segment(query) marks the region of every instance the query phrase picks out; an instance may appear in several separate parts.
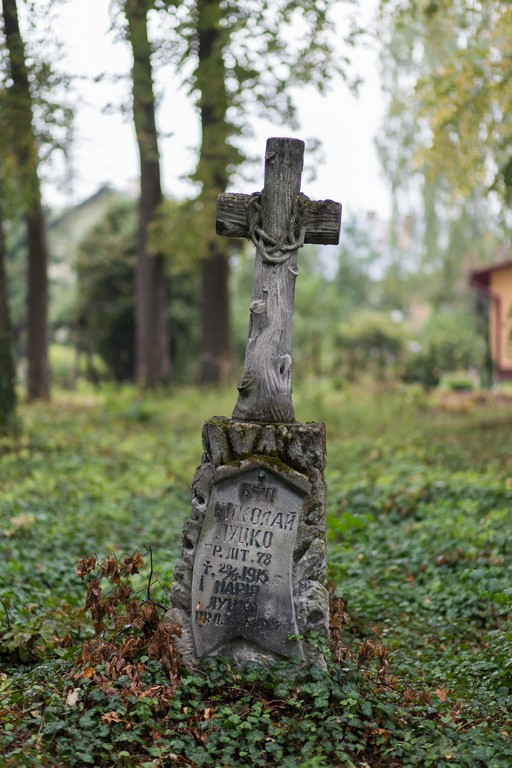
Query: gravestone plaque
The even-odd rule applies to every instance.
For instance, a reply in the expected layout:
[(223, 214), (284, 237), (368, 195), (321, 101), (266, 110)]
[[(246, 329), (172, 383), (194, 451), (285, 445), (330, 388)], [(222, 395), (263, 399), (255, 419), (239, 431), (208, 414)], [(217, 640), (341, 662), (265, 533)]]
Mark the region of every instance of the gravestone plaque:
[[(214, 417), (203, 426), (203, 459), (195, 474), (192, 485), (192, 512), (184, 527), (182, 556), (175, 568), (172, 590), (172, 608), (167, 620), (180, 627), (181, 635), (176, 641), (186, 666), (194, 670), (205, 656), (218, 655), (234, 659), (240, 667), (253, 661), (269, 666), (279, 659), (293, 657), (322, 664), (322, 655), (315, 647), (295, 638), (311, 631), (326, 635), (328, 631), (328, 595), (325, 585), (327, 563), (325, 521), (326, 488), (323, 474), (326, 460), (325, 429), (324, 424), (259, 424)], [(220, 602), (218, 598), (229, 598), (231, 602)]]
[(296, 639), (298, 632), (293, 601), (292, 578), (292, 557), (304, 500), (311, 486), (304, 476), (289, 469), (285, 473), (259, 461), (246, 461), (233, 466), (225, 465), (217, 470), (210, 500), (196, 550), (192, 579), (193, 635), (197, 656), (201, 657), (229, 641), (239, 638), (253, 642), (283, 656), (302, 656), (302, 650)]
[(217, 209), (217, 232), (222, 235), (248, 237), (256, 246), (255, 269), (245, 362), (232, 419), (217, 417), (208, 420), (203, 427), (203, 457), (192, 484), (192, 512), (184, 527), (181, 559), (175, 568), (168, 621), (181, 628), (177, 643), (186, 665), (195, 669), (205, 657), (215, 655), (231, 657), (239, 667), (253, 661), (269, 666), (280, 659), (293, 657), (322, 664), (324, 659), (318, 647), (306, 642), (310, 630), (327, 636), (329, 619), (326, 580), (325, 484), (324, 474), (326, 451), (324, 424), (295, 422), (291, 393), (291, 339), (295, 282), (298, 272), (298, 252), (304, 243), (338, 243), (342, 205), (331, 200), (312, 201), (300, 192), (304, 144), (297, 139), (275, 138), (266, 142), (264, 190), (252, 195), (220, 194)]

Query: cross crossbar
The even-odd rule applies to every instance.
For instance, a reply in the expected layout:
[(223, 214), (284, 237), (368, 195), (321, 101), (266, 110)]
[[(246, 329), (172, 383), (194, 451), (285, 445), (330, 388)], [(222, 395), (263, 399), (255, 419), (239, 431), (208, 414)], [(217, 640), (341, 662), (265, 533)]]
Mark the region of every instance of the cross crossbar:
[[(328, 199), (316, 201), (307, 200), (304, 220), (305, 232), (304, 244), (314, 244), (335, 245), (339, 243), (342, 207), (340, 203)], [(236, 193), (223, 193), (218, 196), (216, 215), (216, 231), (218, 235), (247, 238), (249, 234), (248, 212), (251, 195)]]

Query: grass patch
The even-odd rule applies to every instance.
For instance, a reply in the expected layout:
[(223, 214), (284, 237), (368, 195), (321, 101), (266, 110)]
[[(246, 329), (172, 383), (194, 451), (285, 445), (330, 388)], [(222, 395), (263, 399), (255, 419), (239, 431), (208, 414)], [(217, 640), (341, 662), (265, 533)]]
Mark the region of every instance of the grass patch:
[[(317, 384), (296, 392), (296, 415), (301, 421), (324, 420), (328, 427), (329, 557), (332, 589), (342, 598), (351, 621), (342, 627), (327, 672), (313, 668), (291, 676), (289, 662), (264, 675), (259, 669), (238, 673), (225, 662), (210, 663), (199, 675), (182, 674), (179, 686), (174, 686), (160, 657), (141, 645), (129, 663), (139, 665), (135, 689), (129, 675), (108, 673), (101, 659), (88, 678), (76, 664), (78, 648), (94, 634), (84, 610), (85, 587), (75, 572), (76, 562), (85, 555), (115, 552), (119, 558), (143, 545), (151, 545), (160, 583), (153, 588), (152, 599), (165, 604), (180, 546), (181, 527), (189, 512), (189, 485), (201, 455), (201, 423), (214, 414), (229, 414), (235, 401), (232, 392), (179, 391), (141, 401), (131, 389), (57, 396), (52, 404), (34, 406), (23, 413), (24, 433), (0, 442), (0, 744), (5, 766), (245, 766), (451, 766), (503, 768), (512, 764), (512, 634), (510, 626), (512, 491), (511, 406), (494, 407), (491, 402), (459, 412), (439, 410), (416, 389), (357, 393)], [(145, 582), (143, 574), (132, 577), (135, 592)]]

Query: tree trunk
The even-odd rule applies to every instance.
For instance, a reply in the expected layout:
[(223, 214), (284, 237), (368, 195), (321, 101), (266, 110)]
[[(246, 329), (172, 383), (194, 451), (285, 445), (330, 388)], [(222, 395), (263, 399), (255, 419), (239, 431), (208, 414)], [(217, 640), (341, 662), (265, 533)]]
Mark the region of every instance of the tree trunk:
[(169, 339), (166, 320), (166, 305), (163, 257), (149, 246), (149, 226), (154, 219), (162, 199), (160, 175), (160, 160), (155, 119), (155, 103), (151, 63), (151, 49), (147, 32), (147, 3), (142, 0), (126, 0), (124, 8), (129, 30), (129, 39), (133, 54), (133, 114), (140, 159), (140, 187), (136, 277), (136, 375), (139, 386), (151, 389), (168, 381), (170, 373)]
[(27, 392), (29, 400), (50, 398), (50, 373), (48, 356), (48, 249), (38, 170), (38, 157), (33, 128), (33, 110), (23, 42), (19, 28), (16, 0), (2, 0), (5, 36), (12, 82), (10, 89), (10, 104), (13, 122), (17, 127), (13, 149), (16, 155), (22, 181), (28, 244), (28, 308), (27, 331), (28, 335), (27, 350), (28, 363)]
[(8, 303), (5, 264), (5, 256), (6, 252), (4, 234), (2, 208), (0, 199), (0, 434), (7, 432), (14, 422), (16, 407), (16, 394), (15, 381), (16, 377), (12, 335)]
[(232, 367), (229, 301), (229, 277), (228, 244), (215, 234), (215, 211), (217, 195), (225, 191), (229, 177), (228, 165), (236, 161), (236, 155), (228, 143), (230, 132), (226, 117), (228, 102), (225, 84), (225, 67), (223, 59), (223, 51), (229, 37), (229, 31), (220, 24), (224, 13), (218, 0), (197, 0), (198, 60), (196, 75), (199, 96), (202, 136), (199, 161), (196, 176), (201, 183), (205, 232), (202, 239), (204, 246), (201, 263), (201, 319), (202, 325), (200, 381), (204, 384), (216, 384), (226, 380), (230, 375)]

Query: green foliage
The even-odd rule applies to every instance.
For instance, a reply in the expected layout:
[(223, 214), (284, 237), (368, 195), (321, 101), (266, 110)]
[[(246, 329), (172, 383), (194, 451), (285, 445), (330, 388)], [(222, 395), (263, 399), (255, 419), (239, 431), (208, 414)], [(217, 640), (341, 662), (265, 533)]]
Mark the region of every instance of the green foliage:
[(150, 230), (151, 246), (164, 255), (167, 280), (169, 323), (171, 330), (171, 346), (174, 382), (197, 380), (200, 337), (200, 314), (199, 303), (200, 272), (199, 267), (201, 253), (197, 243), (201, 233), (210, 227), (211, 221), (204, 221), (204, 212), (200, 204), (196, 201), (187, 200), (179, 202), (172, 199), (164, 199)]
[[(240, 674), (226, 660), (209, 661), (198, 674), (180, 670), (180, 685), (143, 641), (114, 673), (105, 660), (83, 657), (82, 642), (93, 638), (83, 607), (86, 589), (75, 573), (76, 560), (90, 552), (114, 552), (118, 564), (143, 541), (153, 545), (153, 561), (160, 580), (151, 587), (151, 599), (166, 605), (172, 569), (179, 555), (181, 525), (188, 514), (191, 467), (200, 460), (200, 425), (213, 411), (229, 413), (234, 393), (187, 390), (165, 399), (139, 400), (130, 388), (57, 397), (55, 405), (40, 405), (25, 412), (26, 433), (2, 442), (0, 526), (0, 647), (3, 671), (0, 677), (0, 746), (5, 767), (165, 765), (325, 767), (383, 765), (508, 768), (511, 759), (509, 710), (512, 704), (509, 536), (512, 506), (509, 410), (488, 408), (461, 415), (437, 412), (420, 390), (350, 392), (327, 384), (316, 392), (304, 387), (296, 393), (296, 411), (301, 420), (325, 418), (329, 437), (329, 555), (332, 581), (348, 607), (332, 606), (336, 632), (327, 669), (297, 669), (287, 661), (269, 673), (253, 667)], [(95, 641), (120, 645), (145, 634), (143, 628), (116, 635), (115, 626)], [(142, 604), (147, 599), (148, 559), (144, 570), (130, 577)], [(104, 588), (100, 596), (107, 601), (114, 595)], [(123, 621), (117, 609), (112, 621)]]
[[(210, 162), (209, 175), (215, 176), (215, 161), (223, 161), (216, 171), (232, 174), (242, 157), (233, 140), (241, 132), (250, 132), (250, 119), (256, 109), (259, 116), (278, 117), (281, 124), (293, 124), (295, 115), (291, 86), (306, 83), (324, 91), (336, 74), (346, 76), (347, 57), (338, 53), (332, 18), (335, 3), (298, 2), (235, 2), (223, 3), (192, 0), (178, 4), (170, 0), (163, 0), (156, 7), (167, 7), (171, 31), (165, 30), (166, 39), (161, 46), (161, 56), (168, 56), (180, 69), (190, 85), (189, 70), (193, 68), (192, 87), (203, 100), (209, 101), (208, 93), (213, 88), (217, 98), (211, 100), (212, 109), (219, 114), (209, 114), (208, 122), (216, 128), (218, 141), (212, 136), (211, 157), (203, 157), (204, 164)], [(343, 37), (346, 48), (354, 45), (354, 34), (349, 32)], [(199, 55), (210, 61), (210, 70), (199, 67)], [(229, 145), (222, 150), (221, 144), (227, 137)], [(200, 42), (201, 32), (210, 36)], [(296, 35), (295, 28), (305, 31)], [(219, 78), (219, 66), (223, 71)]]
[[(51, 344), (49, 351), (49, 355), (52, 373), (52, 381), (55, 386), (60, 389), (75, 389), (78, 385), (78, 377), (81, 376), (85, 379), (87, 375), (87, 364), (83, 357), (79, 356), (76, 349), (70, 346), (57, 344)], [(99, 358), (95, 358), (92, 362), (94, 370), (104, 372), (105, 366)]]
[[(61, 342), (72, 343), (72, 333), (77, 297), (75, 262), (77, 247), (95, 225), (99, 223), (109, 209), (126, 200), (126, 196), (105, 184), (93, 194), (76, 205), (72, 205), (61, 210), (48, 211), (46, 216), (49, 251), (51, 255), (50, 288), (50, 326), (54, 336)], [(19, 289), (18, 282), (20, 278), (16, 268), (16, 262), (23, 265), (26, 258), (24, 251), (25, 245), (22, 237), (14, 230), (10, 238), (11, 286), (13, 290)], [(19, 306), (19, 296), (16, 297), (18, 323), (23, 323), (24, 307)]]
[(133, 204), (124, 202), (110, 208), (101, 222), (97, 224), (83, 240), (77, 251), (76, 266), (78, 284), (76, 314), (77, 342), (80, 350), (99, 354), (107, 366), (112, 377), (119, 381), (133, 378), (135, 361), (135, 230), (136, 222)]
[[(119, 381), (131, 380), (134, 374), (135, 326), (135, 253), (136, 219), (134, 205), (129, 201), (116, 201), (107, 211), (104, 216), (83, 238), (77, 250), (76, 267), (78, 285), (75, 318), (78, 348), (91, 359), (88, 374), (101, 379), (103, 372), (91, 357), (98, 354), (112, 379)], [(197, 362), (198, 336), (198, 286), (197, 263), (191, 250), (193, 241), (181, 240), (183, 207), (172, 201), (165, 201), (161, 213), (152, 227), (151, 234), (153, 245), (159, 245), (168, 240), (165, 250), (166, 261), (168, 312), (172, 329), (171, 348), (176, 380), (193, 378)], [(193, 230), (189, 230), (189, 239), (193, 237)]]
[(389, 318), (389, 314), (366, 311), (361, 311), (353, 316), (350, 323), (339, 327), (335, 342), (339, 350), (341, 369), (349, 379), (357, 378), (363, 373), (371, 373), (378, 377), (382, 377), (385, 371), (397, 370), (400, 362), (404, 345), (403, 330)]
[[(455, 308), (467, 300), (470, 291), (467, 281), (470, 270), (487, 263), (501, 260), (511, 240), (506, 211), (508, 194), (501, 178), (501, 167), (508, 161), (510, 130), (504, 107), (510, 100), (510, 85), (507, 73), (507, 40), (510, 35), (510, 7), (499, 0), (482, 3), (467, 3), (451, 0), (433, 3), (428, 0), (381, 0), (379, 20), (384, 88), (388, 96), (388, 107), (379, 142), (379, 154), (392, 194), (391, 256), (410, 280), (417, 302), (428, 302), (436, 309)], [(435, 379), (426, 372), (433, 366), (425, 354), (417, 363), (416, 378)]]
[(17, 396), (16, 391), (16, 374), (11, 337), (6, 337), (0, 333), (0, 435), (6, 434), (18, 428), (19, 424), (16, 413)]
[(441, 383), (442, 387), (453, 391), (468, 392), (475, 389), (475, 378), (463, 373), (458, 373), (457, 372), (443, 376)]
[[(300, 277), (296, 287), (294, 331), (292, 354), (296, 378), (317, 377), (316, 388), (322, 386), (318, 377), (334, 377), (339, 383), (364, 377), (417, 382), (428, 388), (438, 385), (445, 374), (458, 372), (466, 378), (471, 370), (473, 378), (484, 371), (486, 354), (484, 328), (479, 327), (479, 316), (462, 300), (433, 309), (418, 296), (417, 287), (411, 296), (411, 283), (407, 275), (393, 277), (392, 271), (382, 272), (383, 266), (370, 238), (365, 237), (359, 221), (351, 224), (350, 242), (326, 265), (317, 251), (311, 247), (304, 251)], [(247, 336), (247, 303), (251, 294), (253, 262), (244, 251), (233, 263), (233, 316), (238, 354), (242, 358)], [(396, 310), (400, 305), (404, 307), (404, 312)], [(390, 294), (389, 285), (392, 281), (394, 286)]]
[[(32, 176), (34, 159), (32, 143), (34, 139), (37, 146), (38, 162), (46, 162), (52, 154), (65, 154), (69, 149), (71, 141), (73, 112), (66, 94), (69, 90), (70, 78), (58, 69), (59, 45), (55, 38), (53, 22), (55, 2), (45, 0), (30, 7), (28, 28), (22, 39), (15, 40), (9, 59), (3, 25), (1, 30), (0, 43), (2, 54), (0, 58), (0, 155), (2, 159), (3, 191), (7, 218), (16, 220), (31, 202), (35, 193)], [(30, 87), (30, 93), (24, 93), (18, 83), (14, 83), (11, 74), (13, 68), (26, 70)], [(35, 139), (26, 134), (29, 129), (26, 118), (28, 112)], [(20, 157), (25, 157), (24, 163), (20, 163)]]
[(11, 339), (3, 337), (3, 334), (0, 338), (0, 434), (10, 431), (16, 422), (16, 388), (14, 358), (13, 359)]
[(511, 97), (507, 54), (510, 39), (511, 11), (509, 4), (500, 0), (483, 3), (461, 3), (454, 0), (432, 3), (427, 0), (382, 0), (381, 6), (396, 43), (415, 51), (410, 63), (402, 55), (401, 64), (409, 70), (408, 82), (395, 104), (399, 111), (406, 105), (409, 117), (403, 114), (404, 121), (410, 122), (413, 117), (423, 125), (426, 130), (416, 132), (411, 144), (418, 150), (418, 158), (432, 178), (441, 177), (462, 197), (467, 197), (475, 188), (489, 189), (489, 170), (495, 173), (493, 187), (509, 203), (509, 164), (510, 126), (505, 114)]
[[(484, 596), (495, 602), (499, 605), (512, 605), (512, 588), (498, 579), (490, 576), (490, 570), (478, 569), (476, 570), (467, 570), (462, 574), (461, 579), (468, 579), (477, 589), (480, 595)], [(512, 664), (508, 663), (507, 667), (512, 668)]]
[(476, 319), (468, 311), (446, 312), (434, 313), (427, 323), (421, 335), (420, 349), (410, 354), (405, 365), (404, 380), (409, 381), (416, 381), (428, 388), (438, 385), (443, 373), (471, 369), (482, 370), (484, 366), (485, 344), (483, 339), (476, 331)]
[[(301, 255), (300, 278), (296, 285), (296, 312), (293, 324), (292, 355), (294, 368), (302, 375), (322, 376), (332, 365), (332, 326), (341, 310), (334, 281), (328, 279), (323, 270), (318, 251), (311, 246), (305, 248)], [(240, 287), (244, 292), (244, 297), (251, 295), (252, 285), (252, 274), (246, 281), (246, 286)], [(241, 340), (245, 346), (247, 335), (247, 318), (243, 317), (245, 321)], [(247, 305), (245, 301), (245, 315)]]
[(351, 220), (345, 220), (343, 224), (343, 235), (341, 239), (334, 282), (337, 289), (337, 300), (342, 316), (375, 300), (375, 281), (371, 275), (371, 271), (382, 259), (382, 252), (378, 245), (373, 241), (374, 231), (373, 220), (371, 216), (364, 221), (356, 217)]

